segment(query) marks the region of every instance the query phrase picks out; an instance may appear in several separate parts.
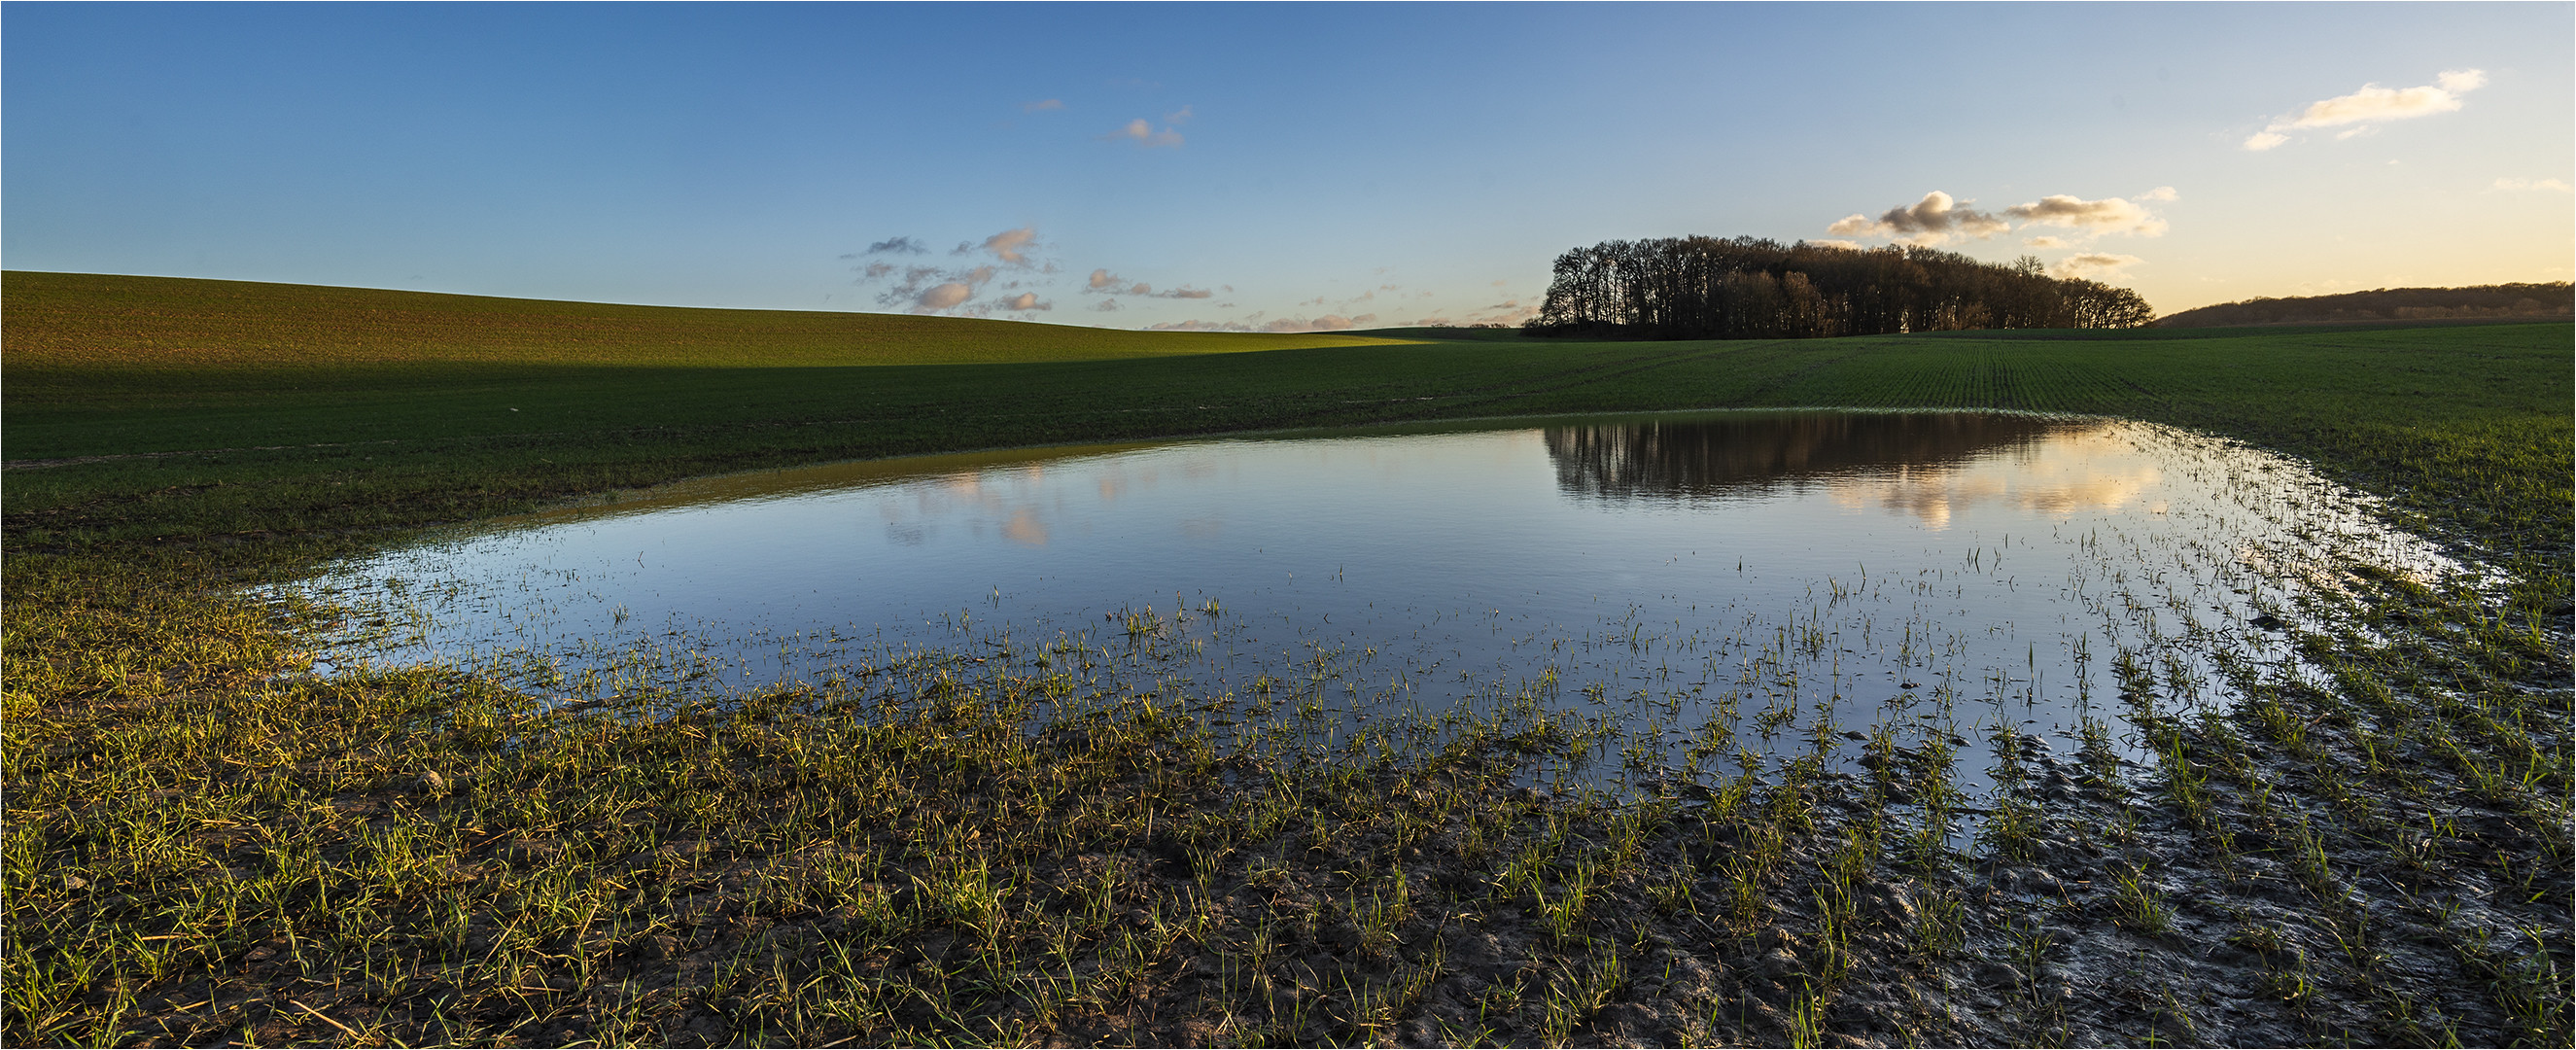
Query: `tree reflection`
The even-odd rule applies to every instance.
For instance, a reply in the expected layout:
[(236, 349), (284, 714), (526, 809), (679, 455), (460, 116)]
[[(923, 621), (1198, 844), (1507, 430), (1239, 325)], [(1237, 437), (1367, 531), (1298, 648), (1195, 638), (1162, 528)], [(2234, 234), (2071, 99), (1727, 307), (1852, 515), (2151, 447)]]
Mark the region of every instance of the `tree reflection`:
[(1954, 464), (1995, 448), (2026, 445), (2071, 425), (2065, 422), (2022, 416), (1958, 413), (1857, 414), (1847, 413), (1800, 413), (1723, 419), (1550, 427), (1543, 434), (1561, 489), (1569, 494), (1606, 499), (1667, 498), (1712, 495), (1726, 489), (1761, 485), (1775, 481), (1892, 468)]

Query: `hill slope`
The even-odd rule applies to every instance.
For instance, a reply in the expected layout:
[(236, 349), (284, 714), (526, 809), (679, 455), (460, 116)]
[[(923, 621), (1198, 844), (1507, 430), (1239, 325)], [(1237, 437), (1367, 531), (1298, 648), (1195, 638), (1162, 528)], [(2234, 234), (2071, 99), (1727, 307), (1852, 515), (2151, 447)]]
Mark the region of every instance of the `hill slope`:
[(465, 364), (747, 367), (1031, 362), (1165, 356), (1384, 343), (1390, 340), (1327, 334), (1165, 333), (915, 315), (637, 306), (302, 285), (132, 276), (11, 271), (0, 276), (0, 329), (9, 370), (180, 368), (294, 369), (376, 365)]
[(2321, 296), (2253, 299), (2183, 311), (2156, 321), (2158, 328), (2199, 328), (2250, 325), (2402, 320), (2410, 321), (2478, 318), (2565, 319), (2576, 313), (2576, 302), (2568, 282), (2538, 284), (2512, 284), (2449, 288), (2397, 288)]

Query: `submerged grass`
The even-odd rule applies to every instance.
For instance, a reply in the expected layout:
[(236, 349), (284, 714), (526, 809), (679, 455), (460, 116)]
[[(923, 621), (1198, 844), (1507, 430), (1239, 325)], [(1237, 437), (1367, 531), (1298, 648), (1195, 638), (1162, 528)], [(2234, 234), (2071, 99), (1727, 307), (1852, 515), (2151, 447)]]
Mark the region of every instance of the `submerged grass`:
[[(10, 274), (8, 429), (13, 456), (132, 457), (10, 471), (0, 729), (7, 795), (0, 1031), (15, 1044), (1461, 1043), (2566, 1043), (2570, 1037), (2569, 381), (2565, 324), (2144, 338), (1924, 338), (1788, 344), (1453, 344), (971, 368), (558, 370), (446, 363), (317, 367), (293, 383), (266, 372), (30, 369), (19, 356), (25, 275)], [(2013, 726), (1845, 727), (1779, 710), (1775, 755), (1737, 747), (1733, 719), (1705, 728), (1706, 754), (1629, 798), (1561, 787), (1616, 744), (1543, 703), (1546, 681), (1494, 703), (1343, 727), (1270, 678), (1247, 696), (1159, 697), (937, 657), (858, 686), (779, 688), (645, 718), (579, 714), (451, 670), (304, 676), (303, 610), (262, 605), (235, 588), (428, 522), (714, 469), (906, 451), (1500, 412), (1824, 404), (2087, 410), (2201, 426), (2305, 455), (2514, 584), (2494, 594), (2358, 567), (2291, 618), (2298, 663), (2238, 662), (2199, 682), (2154, 651), (2114, 652), (2135, 741), (2089, 718), (2066, 756)], [(1987, 738), (1994, 792), (1962, 790), (1965, 735)], [(1823, 755), (1843, 730), (1863, 739), (1862, 776), (1833, 772)], [(553, 412), (544, 428), (485, 419), (509, 406)], [(102, 314), (97, 296), (44, 308)]]

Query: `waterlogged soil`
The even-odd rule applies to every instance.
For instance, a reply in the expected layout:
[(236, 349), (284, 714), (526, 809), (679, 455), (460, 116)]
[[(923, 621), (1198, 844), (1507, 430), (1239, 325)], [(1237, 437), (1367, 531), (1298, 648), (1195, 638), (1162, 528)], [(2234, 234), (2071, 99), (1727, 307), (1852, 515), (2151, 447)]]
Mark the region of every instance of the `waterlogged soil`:
[[(13, 867), (13, 946), (41, 945), (49, 964), (18, 971), (12, 1042), (612, 1045), (1042, 1044), (1991, 1045), (2564, 1045), (2570, 1032), (2566, 621), (2526, 648), (2476, 630), (2475, 611), (2392, 578), (2352, 588), (2335, 632), (2302, 632), (2301, 651), (2338, 669), (2329, 688), (2254, 678), (2235, 710), (2183, 705), (2190, 682), (2124, 667), (2120, 701), (2149, 738), (2148, 760), (2129, 762), (2101, 736), (2058, 740), (1994, 726), (1984, 792), (1962, 792), (1964, 738), (1870, 735), (1858, 774), (1829, 770), (1821, 753), (1736, 757), (1617, 797), (1583, 785), (1585, 767), (1614, 759), (1615, 730), (1523, 694), (1348, 734), (1338, 719), (1285, 713), (1251, 734), (1213, 732), (1225, 710), (1128, 695), (1059, 696), (1035, 715), (1051, 684), (954, 655), (907, 664), (859, 695), (788, 689), (647, 719), (566, 713), (474, 679), (420, 672), (293, 683), (272, 691), (194, 691), (203, 663), (100, 708), (42, 712), (56, 731), (11, 802), (13, 828), (57, 858), (36, 879)], [(64, 796), (65, 783), (164, 787)], [(125, 974), (118, 982), (81, 982), (79, 962)]]
[[(1812, 756), (1663, 784), (1655, 795), (1617, 800), (1585, 788), (1511, 788), (1534, 768), (1561, 786), (1595, 748), (1583, 725), (1527, 702), (1347, 742), (1322, 723), (1283, 722), (1247, 750), (1213, 747), (1205, 717), (1127, 698), (1060, 713), (1029, 734), (1009, 697), (1035, 686), (954, 664), (914, 678), (917, 706), (879, 697), (867, 719), (803, 694), (642, 723), (519, 710), (463, 681), (469, 713), (459, 742), (400, 762), (281, 726), (244, 726), (294, 762), (253, 777), (220, 777), (200, 798), (284, 798), (182, 835), (207, 866), (159, 876), (240, 915), (192, 930), (187, 905), (161, 908), (141, 949), (168, 952), (97, 1042), (490, 1042), (494, 1045), (798, 1045), (987, 1042), (991, 1045), (2164, 1045), (2563, 1045), (2567, 1038), (2566, 690), (2530, 692), (2531, 713), (2555, 713), (2529, 742), (2562, 765), (2533, 791), (2486, 784), (2438, 745), (2466, 715), (2437, 694), (2364, 700), (2290, 689), (2232, 718), (2168, 718), (2162, 688), (2139, 678), (2130, 701), (2167, 746), (2160, 763), (2128, 764), (2098, 746), (1996, 732), (1995, 794), (1960, 796), (1954, 750), (1871, 748), (1868, 776), (1827, 772)], [(100, 858), (17, 892), (80, 920), (152, 909), (133, 877)], [(1969, 843), (1946, 831), (1969, 812), (1987, 819)], [(50, 1032), (19, 1010), (12, 1032)]]
[[(13, 1044), (910, 1045), (914, 1044), (2115, 1045), (2568, 1045), (2576, 1013), (2568, 607), (2499, 606), (2495, 570), (2432, 558), (2284, 463), (2184, 441), (2159, 470), (2226, 481), (2227, 503), (2138, 505), (2145, 517), (2226, 524), (2216, 532), (2088, 531), (2049, 597), (2077, 595), (2065, 622), (1929, 631), (1971, 593), (2020, 596), (2021, 535), (1911, 575), (1873, 566), (1769, 622), (1584, 629), (1523, 672), (1419, 673), (1338, 644), (1284, 645), (1286, 660), (1232, 665), (1211, 657), (1253, 607), (1125, 608), (1098, 631), (950, 636), (820, 673), (695, 681), (646, 664), (367, 665), (318, 673), (294, 647), (347, 608), (260, 609), (164, 586), (109, 596), (78, 576), (51, 595), (92, 660), (12, 667), (13, 685), (59, 702), (10, 708), (6, 1033)], [(1868, 440), (1769, 446), (1657, 428), (1539, 433), (1546, 492), (1679, 517), (1799, 489), (1939, 494), (1951, 529), (1982, 501), (1975, 449), (2051, 463), (2034, 438), (1983, 443), (1889, 481)], [(197, 616), (184, 659), (117, 632)], [(1929, 498), (1889, 498), (1859, 506), (1921, 527)], [(1820, 473), (1778, 466), (1797, 447)]]

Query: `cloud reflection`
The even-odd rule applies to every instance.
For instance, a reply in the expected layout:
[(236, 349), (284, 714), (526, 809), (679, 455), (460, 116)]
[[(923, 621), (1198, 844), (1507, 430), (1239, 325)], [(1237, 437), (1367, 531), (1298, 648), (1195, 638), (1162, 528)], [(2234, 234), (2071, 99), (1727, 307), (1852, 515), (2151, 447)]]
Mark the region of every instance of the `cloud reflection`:
[(2002, 415), (1938, 414), (1850, 416), (1748, 416), (1736, 419), (1549, 428), (1544, 437), (1563, 492), (1603, 500), (1681, 500), (1757, 494), (1774, 486), (1821, 487), (1835, 504), (1850, 509), (1876, 508), (1909, 516), (1938, 529), (1967, 507), (1988, 503), (2046, 514), (2126, 507), (2160, 482), (2163, 473), (2156, 462), (2118, 435), (2112, 424)]
[(2056, 433), (2002, 455), (1981, 456), (1960, 464), (1897, 468), (1885, 473), (1840, 476), (1824, 483), (1835, 504), (1852, 509), (1876, 508), (1912, 516), (1931, 528), (1945, 528), (1955, 513), (1979, 504), (2006, 506), (2047, 515), (2062, 515), (2081, 510), (2117, 510), (2132, 503), (2162, 480), (2162, 469), (2132, 446), (2112, 436), (2108, 426), (2089, 431)]

